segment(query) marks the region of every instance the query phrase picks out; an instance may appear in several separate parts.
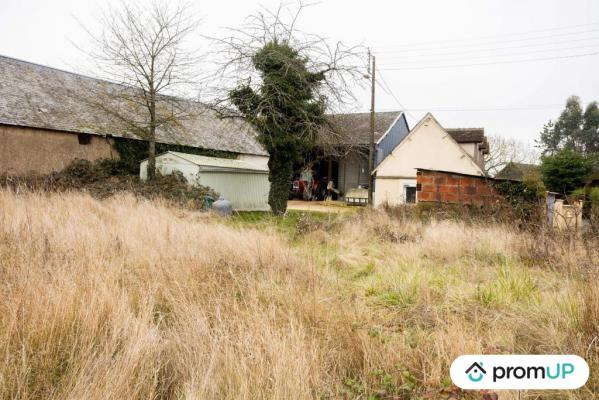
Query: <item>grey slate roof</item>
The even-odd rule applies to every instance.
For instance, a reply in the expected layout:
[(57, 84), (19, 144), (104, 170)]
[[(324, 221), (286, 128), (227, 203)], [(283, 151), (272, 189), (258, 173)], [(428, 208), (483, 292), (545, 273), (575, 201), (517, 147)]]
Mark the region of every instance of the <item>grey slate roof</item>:
[[(99, 92), (132, 90), (113, 83), (3, 56), (0, 56), (0, 124), (22, 126), (79, 133), (139, 139), (121, 120), (94, 105), (90, 98)], [(238, 119), (219, 119), (215, 112), (198, 102), (186, 100), (178, 100), (189, 113), (189, 117), (181, 120), (179, 124), (169, 129), (158, 129), (156, 133), (157, 142), (247, 154), (268, 155), (257, 140), (255, 131), (248, 123)], [(118, 108), (128, 107), (133, 110), (128, 104), (106, 97), (102, 101), (115, 103), (109, 105)]]
[[(329, 116), (329, 123), (334, 132), (339, 135), (337, 140), (339, 144), (354, 145), (368, 145), (370, 138), (370, 113), (349, 113), (345, 114), (333, 114)], [(375, 113), (375, 141), (381, 138), (395, 120), (401, 113), (401, 111), (396, 111), (392, 112), (379, 112)]]

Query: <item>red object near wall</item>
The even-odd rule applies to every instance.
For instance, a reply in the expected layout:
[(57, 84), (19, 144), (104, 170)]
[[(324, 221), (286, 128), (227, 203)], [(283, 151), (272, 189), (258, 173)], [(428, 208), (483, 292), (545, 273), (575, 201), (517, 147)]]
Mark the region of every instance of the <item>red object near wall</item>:
[(444, 171), (439, 171), (422, 169), (418, 169), (417, 174), (417, 202), (434, 202), (454, 204), (469, 204), (478, 205), (495, 204), (503, 201), (503, 197), (499, 195), (491, 184), (494, 180), (488, 177), (462, 174)]

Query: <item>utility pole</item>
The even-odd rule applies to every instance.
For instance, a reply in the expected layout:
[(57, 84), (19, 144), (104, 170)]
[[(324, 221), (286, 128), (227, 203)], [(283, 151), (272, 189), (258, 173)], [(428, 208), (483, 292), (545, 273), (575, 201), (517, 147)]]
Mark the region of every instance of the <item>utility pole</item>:
[(368, 166), (369, 178), (368, 201), (370, 207), (373, 207), (373, 186), (374, 181), (372, 173), (374, 168), (375, 138), (374, 134), (375, 128), (375, 87), (376, 79), (375, 81), (376, 59), (374, 55), (371, 56), (369, 50), (369, 65), (371, 81), (371, 102), (370, 129), (369, 152)]

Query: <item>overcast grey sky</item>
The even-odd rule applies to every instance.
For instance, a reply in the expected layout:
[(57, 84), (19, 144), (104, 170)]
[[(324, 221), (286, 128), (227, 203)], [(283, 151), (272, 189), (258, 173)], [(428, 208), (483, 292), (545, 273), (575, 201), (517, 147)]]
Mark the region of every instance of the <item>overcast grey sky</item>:
[[(526, 141), (534, 141), (546, 120), (556, 118), (569, 94), (579, 95), (585, 103), (599, 99), (599, 0), (523, 0), (513, 1), (491, 0), (414, 0), (392, 1), (324, 0), (303, 12), (299, 25), (303, 31), (320, 34), (336, 41), (370, 46), (377, 58), (382, 85), (387, 84), (392, 94), (377, 87), (377, 110), (395, 110), (407, 107), (411, 126), (429, 110), (447, 127), (484, 127), (487, 133), (519, 138)], [(82, 0), (0, 0), (0, 54), (69, 70), (83, 68), (85, 62), (80, 51), (71, 44), (79, 41), (86, 34), (75, 18), (92, 30), (96, 29), (96, 17), (103, 4), (116, 1)], [(217, 37), (222, 28), (241, 25), (245, 17), (262, 7), (275, 8), (280, 1), (196, 1), (201, 19), (200, 33)], [(369, 109), (369, 92), (364, 89), (357, 89), (358, 102), (353, 111)], [(206, 47), (206, 42), (198, 37), (197, 45)]]

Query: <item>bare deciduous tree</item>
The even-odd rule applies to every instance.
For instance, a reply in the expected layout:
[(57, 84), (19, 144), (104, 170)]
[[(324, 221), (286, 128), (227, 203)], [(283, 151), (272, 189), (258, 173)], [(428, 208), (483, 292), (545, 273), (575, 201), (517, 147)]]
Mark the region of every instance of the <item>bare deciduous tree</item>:
[(90, 93), (90, 101), (100, 109), (111, 116), (134, 134), (148, 141), (148, 179), (153, 179), (155, 175), (155, 155), (156, 133), (159, 129), (167, 131), (194, 112), (194, 107), (190, 107), (190, 103), (178, 96), (190, 89), (195, 78), (194, 70), (199, 58), (195, 51), (189, 50), (187, 40), (198, 24), (189, 6), (182, 4), (174, 4), (157, 0), (148, 5), (123, 1), (118, 7), (107, 9), (102, 16), (103, 29), (98, 35), (88, 31), (93, 43), (92, 50), (88, 52), (97, 67), (99, 74), (105, 79), (118, 85), (97, 85), (98, 93)]
[[(301, 31), (297, 26), (298, 20), (302, 12), (313, 4), (300, 3), (296, 8), (281, 4), (275, 11), (264, 9), (248, 17), (240, 28), (225, 28), (229, 35), (221, 38), (212, 37), (214, 48), (209, 57), (216, 68), (213, 75), (208, 78), (215, 102), (224, 117), (239, 117), (240, 113), (235, 111), (228, 96), (231, 88), (246, 83), (258, 88), (262, 81), (260, 74), (254, 67), (253, 60), (255, 55), (270, 43), (285, 43), (298, 52), (299, 57), (305, 59), (307, 69), (315, 73), (323, 74), (325, 79), (319, 87), (316, 95), (326, 98), (330, 113), (334, 112), (348, 105), (349, 101), (355, 101), (352, 91), (352, 84), (361, 83), (367, 68), (367, 52), (365, 46), (347, 46), (341, 42), (331, 43), (322, 36)], [(293, 60), (289, 59), (289, 72), (294, 68)], [(273, 105), (265, 103), (261, 108), (266, 109)]]
[(538, 162), (539, 156), (538, 150), (533, 146), (513, 138), (507, 138), (499, 135), (489, 136), (490, 153), (485, 156), (485, 171), (488, 175), (493, 176), (503, 168), (510, 162), (517, 163), (523, 163), (534, 164)]

